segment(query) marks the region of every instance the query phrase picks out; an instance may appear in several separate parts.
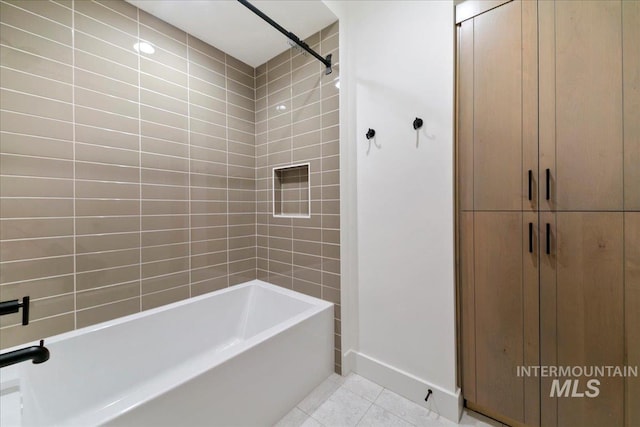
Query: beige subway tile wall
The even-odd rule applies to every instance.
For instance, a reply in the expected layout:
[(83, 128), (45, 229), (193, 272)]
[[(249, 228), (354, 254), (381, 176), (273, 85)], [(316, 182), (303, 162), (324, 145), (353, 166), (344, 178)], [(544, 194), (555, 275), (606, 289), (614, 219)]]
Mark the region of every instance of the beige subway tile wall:
[[(290, 49), (256, 69), (121, 0), (58, 2), (39, 0), (0, 0), (1, 31), (0, 214), (0, 300), (32, 296), (31, 325), (21, 327), (19, 313), (0, 318), (0, 347), (4, 348), (205, 293), (257, 278), (336, 303), (335, 333), (336, 369), (340, 373), (340, 223), (339, 216), (338, 23), (333, 24), (305, 41), (324, 56), (333, 53), (333, 73), (325, 76), (323, 66), (312, 57)], [(287, 192), (290, 213), (311, 217), (274, 218), (272, 201), (273, 167), (309, 163), (309, 170), (296, 178)], [(133, 45), (143, 39), (155, 47), (154, 54), (136, 51)]]
[[(20, 314), (0, 318), (0, 346), (4, 348), (165, 304), (256, 278), (255, 119), (255, 82), (253, 68), (121, 0), (59, 2), (32, 0), (0, 1), (1, 36), (0, 41), (1, 139), (0, 152), (0, 300), (32, 296), (30, 326), (20, 326)], [(155, 48), (154, 54), (135, 51), (134, 44), (145, 39)]]
[[(311, 56), (291, 49), (256, 68), (256, 156), (257, 180), (257, 246), (258, 278), (276, 284), (335, 303), (335, 333), (336, 371), (340, 373), (340, 227), (339, 176), (339, 105), (338, 23), (336, 22), (305, 40), (307, 44), (324, 56), (332, 52), (334, 65), (332, 74), (324, 75), (324, 66)], [(310, 218), (286, 218), (274, 216), (272, 199), (274, 179), (273, 168), (309, 162), (308, 175), (311, 206)]]
[[(31, 12), (32, 3), (28, 3), (26, 8), (15, 7), (13, 3), (1, 2), (0, 7), (0, 54), (1, 62), (0, 172), (2, 176), (0, 210), (1, 223), (0, 264), (0, 281), (3, 300), (21, 297), (25, 291), (34, 298), (31, 315), (34, 332), (60, 332), (73, 329), (75, 324), (74, 237), (74, 145), (72, 11), (57, 4), (42, 4), (46, 17)], [(21, 321), (18, 314), (0, 318), (0, 338), (2, 346), (8, 346), (24, 340), (13, 326)], [(52, 280), (41, 280), (51, 275)]]

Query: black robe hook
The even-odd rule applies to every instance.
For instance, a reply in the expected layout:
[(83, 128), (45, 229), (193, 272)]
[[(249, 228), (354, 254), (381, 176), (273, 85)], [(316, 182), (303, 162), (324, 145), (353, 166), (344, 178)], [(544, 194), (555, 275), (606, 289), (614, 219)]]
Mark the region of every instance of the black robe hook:
[(420, 118), (416, 117), (414, 121), (413, 122), (413, 127), (415, 131), (423, 126), (423, 120)]
[(369, 128), (366, 134), (366, 137), (368, 140), (374, 137), (375, 135), (375, 130), (370, 128)]

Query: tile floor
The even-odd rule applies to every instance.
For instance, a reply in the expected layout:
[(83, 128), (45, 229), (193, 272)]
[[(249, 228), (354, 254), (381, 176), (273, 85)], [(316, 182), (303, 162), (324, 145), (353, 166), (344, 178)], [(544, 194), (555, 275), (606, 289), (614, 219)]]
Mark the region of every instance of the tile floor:
[[(344, 377), (332, 374), (274, 426), (277, 427), (366, 427), (441, 427), (456, 426), (456, 424), (365, 378), (355, 374)], [(501, 423), (465, 409), (459, 426), (467, 427), (504, 427)]]

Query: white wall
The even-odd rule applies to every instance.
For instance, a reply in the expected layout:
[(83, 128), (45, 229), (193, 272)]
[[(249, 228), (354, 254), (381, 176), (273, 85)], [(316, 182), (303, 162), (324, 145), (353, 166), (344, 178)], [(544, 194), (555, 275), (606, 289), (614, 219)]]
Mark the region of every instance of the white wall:
[[(461, 400), (456, 385), (456, 355), (455, 324), (453, 150), (454, 48), (453, 1), (354, 1), (325, 3), (340, 17), (341, 113), (343, 241), (343, 365), (422, 404), (427, 388), (431, 387), (435, 393), (427, 406), (452, 419), (457, 419)], [(423, 118), (426, 125), (418, 132), (413, 130), (412, 121), (416, 116)], [(375, 141), (367, 142), (364, 136), (369, 126), (376, 131)]]

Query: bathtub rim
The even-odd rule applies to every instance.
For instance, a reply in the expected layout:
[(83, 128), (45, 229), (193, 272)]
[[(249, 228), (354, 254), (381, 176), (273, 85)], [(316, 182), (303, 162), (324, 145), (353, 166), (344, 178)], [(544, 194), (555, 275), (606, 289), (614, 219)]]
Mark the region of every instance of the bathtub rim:
[[(263, 288), (277, 292), (315, 306), (285, 321), (271, 327), (264, 331), (260, 332), (257, 336), (267, 331), (271, 331), (275, 327), (304, 315), (305, 318), (335, 304), (318, 298), (303, 294), (299, 292), (266, 282), (259, 279), (252, 279), (252, 280), (185, 299), (150, 309), (131, 314), (125, 316), (54, 335), (42, 338), (22, 344), (0, 350), (1, 353), (13, 351), (25, 347), (33, 345), (39, 345), (40, 339), (45, 339), (45, 345), (58, 342), (88, 333), (101, 330), (137, 319), (166, 311), (178, 307), (210, 298), (243, 288), (256, 285)], [(8, 367), (2, 370), (7, 370)]]

